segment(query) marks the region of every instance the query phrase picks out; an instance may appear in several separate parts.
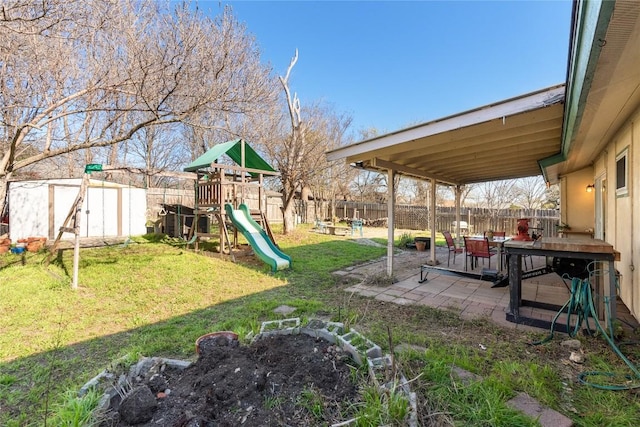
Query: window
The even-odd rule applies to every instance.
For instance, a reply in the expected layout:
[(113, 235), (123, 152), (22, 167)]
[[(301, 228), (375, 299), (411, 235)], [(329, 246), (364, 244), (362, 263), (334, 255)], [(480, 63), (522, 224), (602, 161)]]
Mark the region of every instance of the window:
[(628, 195), (628, 189), (627, 185), (628, 177), (628, 148), (626, 148), (616, 156), (616, 196), (624, 196)]

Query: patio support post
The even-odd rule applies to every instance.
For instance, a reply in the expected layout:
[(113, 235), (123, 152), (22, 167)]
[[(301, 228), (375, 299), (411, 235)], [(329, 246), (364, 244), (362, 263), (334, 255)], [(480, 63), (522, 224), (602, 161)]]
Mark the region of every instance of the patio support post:
[(459, 242), (460, 237), (460, 233), (461, 227), (460, 228), (461, 216), (461, 197), (462, 189), (460, 185), (455, 185), (455, 203), (456, 225), (456, 238)]
[(434, 266), (438, 264), (436, 257), (436, 196), (436, 187), (437, 183), (435, 179), (431, 177), (430, 184), (431, 182), (430, 189), (431, 194), (430, 201), (430, 236), (431, 241), (430, 248), (430, 255), (431, 259), (429, 264)]
[(388, 186), (388, 234), (387, 257), (387, 273), (388, 277), (392, 277), (393, 275), (394, 242), (395, 216), (395, 188), (394, 181), (395, 171), (389, 168), (387, 172), (388, 176), (387, 178)]

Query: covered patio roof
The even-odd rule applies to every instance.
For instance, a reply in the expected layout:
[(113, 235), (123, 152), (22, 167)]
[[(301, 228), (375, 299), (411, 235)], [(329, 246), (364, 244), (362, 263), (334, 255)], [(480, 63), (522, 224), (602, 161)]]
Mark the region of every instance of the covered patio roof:
[[(456, 187), (456, 223), (460, 224), (460, 190), (462, 185), (473, 183), (540, 175), (542, 161), (559, 155), (562, 143), (565, 85), (558, 85), (545, 89), (364, 141), (326, 152), (328, 161), (344, 159), (357, 167), (388, 174), (388, 182), (393, 182), (394, 173)], [(387, 247), (387, 275), (393, 276), (394, 240), (393, 232), (395, 207), (393, 188), (389, 187), (388, 203), (389, 237)], [(431, 215), (431, 260), (427, 263), (437, 264), (435, 249), (435, 218)], [(435, 185), (431, 185), (431, 209), (435, 211)]]
[(329, 161), (342, 159), (361, 168), (383, 172), (391, 170), (403, 175), (421, 179), (433, 179), (442, 184), (455, 185), (541, 175), (540, 160), (559, 154), (561, 147), (565, 85), (557, 85), (552, 87), (381, 136), (329, 151), (326, 156)]

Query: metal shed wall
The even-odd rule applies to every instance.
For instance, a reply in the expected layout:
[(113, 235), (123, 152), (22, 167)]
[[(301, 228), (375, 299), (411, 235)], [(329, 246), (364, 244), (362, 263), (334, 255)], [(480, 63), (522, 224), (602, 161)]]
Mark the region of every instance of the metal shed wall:
[[(11, 239), (15, 241), (22, 238), (44, 236), (54, 240), (80, 190), (80, 179), (62, 179), (60, 180), (42, 180), (11, 182), (9, 186), (9, 230)], [(81, 211), (81, 237), (106, 237), (140, 235), (146, 233), (146, 190), (109, 182), (92, 180), (85, 197)], [(72, 238), (74, 234), (65, 234), (62, 238)]]

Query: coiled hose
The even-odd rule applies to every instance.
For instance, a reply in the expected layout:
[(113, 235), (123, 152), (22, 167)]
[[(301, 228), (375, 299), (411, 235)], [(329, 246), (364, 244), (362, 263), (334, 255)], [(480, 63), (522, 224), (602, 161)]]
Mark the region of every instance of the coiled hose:
[[(597, 329), (604, 337), (607, 342), (614, 351), (625, 363), (631, 370), (635, 376), (625, 375), (628, 384), (613, 385), (593, 383), (586, 378), (595, 376), (614, 377), (614, 373), (609, 372), (591, 371), (583, 372), (578, 375), (579, 382), (595, 388), (607, 390), (627, 390), (640, 388), (640, 371), (620, 350), (613, 340), (614, 334), (609, 308), (610, 296), (604, 296), (605, 313), (609, 329), (609, 333), (603, 328), (598, 319), (594, 303), (590, 280), (573, 277), (571, 284), (571, 295), (569, 299), (555, 316), (551, 325), (550, 334), (542, 340), (531, 344), (538, 345), (552, 340), (557, 320), (566, 309), (567, 315), (567, 331), (571, 337), (575, 337), (582, 327), (583, 322), (586, 322), (586, 328), (589, 334), (593, 333), (589, 325), (588, 318), (593, 317)], [(576, 325), (570, 329), (572, 315), (577, 315)], [(595, 273), (590, 263), (589, 270), (589, 278), (593, 277)], [(635, 384), (631, 382), (638, 380)]]

